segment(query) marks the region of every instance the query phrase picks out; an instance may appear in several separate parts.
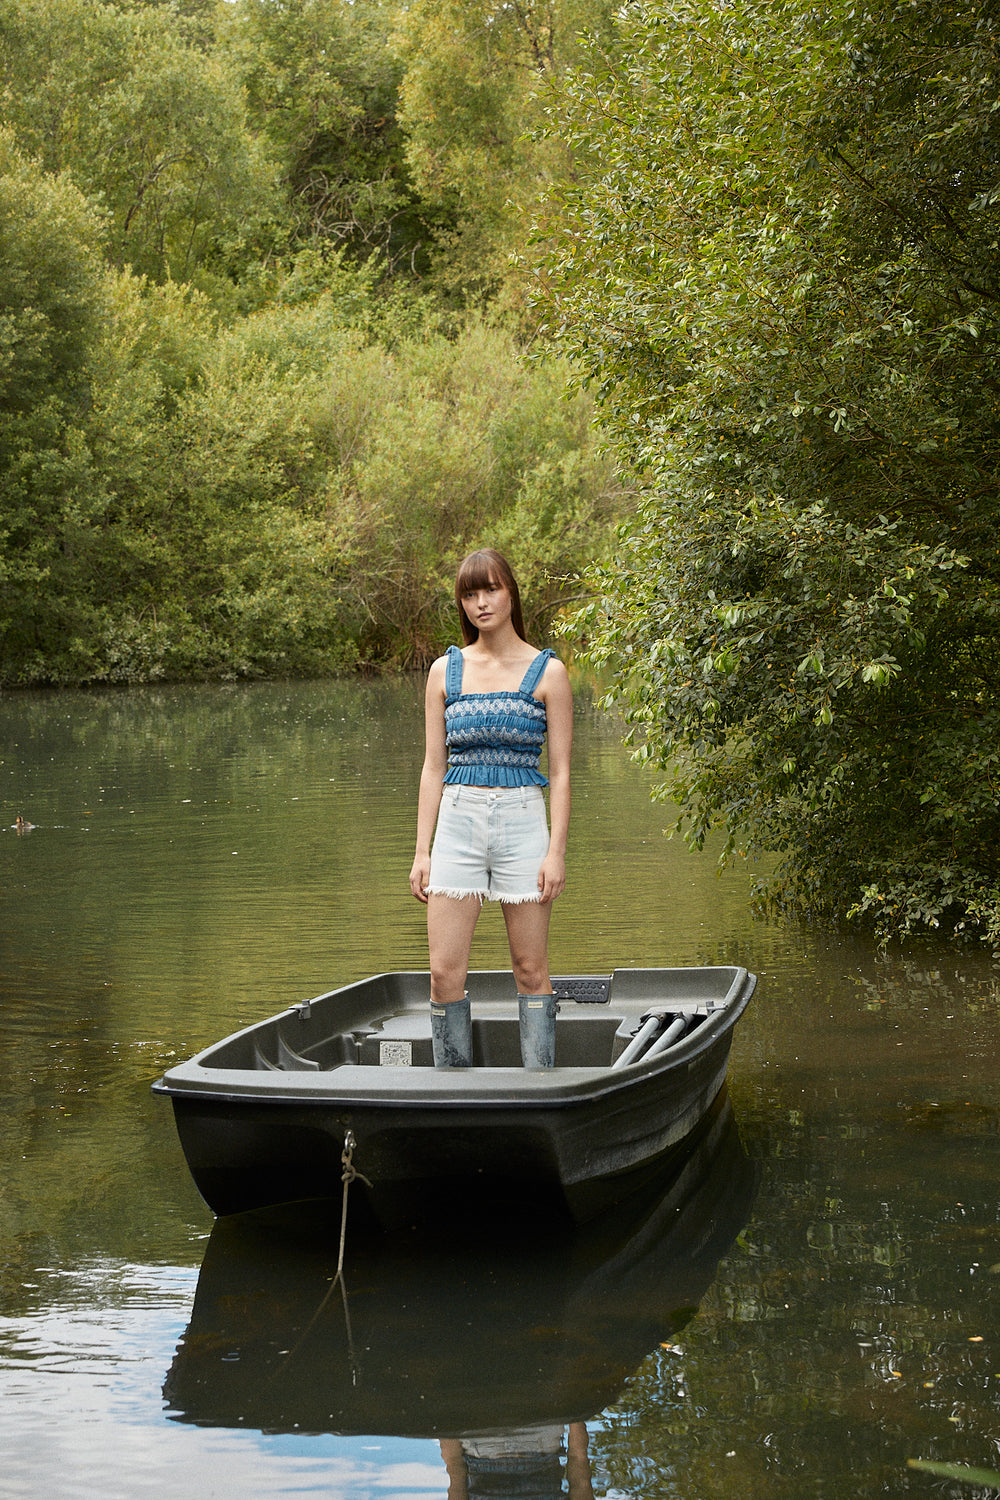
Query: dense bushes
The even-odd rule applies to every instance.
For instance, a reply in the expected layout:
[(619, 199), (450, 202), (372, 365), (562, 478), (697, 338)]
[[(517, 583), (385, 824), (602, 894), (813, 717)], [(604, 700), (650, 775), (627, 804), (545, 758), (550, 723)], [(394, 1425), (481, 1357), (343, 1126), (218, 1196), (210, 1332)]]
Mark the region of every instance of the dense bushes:
[(7, 565), (0, 594), (0, 638), (6, 683), (319, 673), (351, 667), (424, 663), (454, 634), (449, 584), (457, 557), (487, 536), (508, 548), (525, 573), (539, 627), (610, 513), (615, 491), (610, 469), (592, 449), (587, 401), (563, 399), (564, 374), (556, 362), (524, 364), (513, 335), (471, 318), (447, 334), (403, 306), (374, 317), (364, 272), (341, 271), (336, 288), (222, 324), (202, 293), (100, 270), (92, 249), (95, 227), (76, 191), (9, 157), (5, 206), (28, 191), (68, 204), (62, 217), (19, 218), (25, 265), (59, 253), (65, 282), (93, 316), (71, 317), (57, 279), (46, 282), (48, 302), (20, 275), (36, 338), (19, 337), (22, 389), (39, 359), (63, 376), (29, 418), (12, 407), (3, 418)]
[(696, 844), (715, 822), (726, 825), (733, 850), (769, 857), (767, 899), (784, 912), (866, 921), (884, 936), (939, 930), (1000, 940), (1000, 812), (998, 808), (1000, 553), (997, 542), (1000, 442), (1000, 134), (996, 107), (1000, 70), (995, 23), (977, 0), (942, 7), (929, 0), (835, 0), (821, 9), (795, 0), (736, 0), (725, 8), (651, 0), (623, 11), (624, 46), (573, 82), (556, 122), (595, 170), (567, 189), (562, 243), (550, 269), (549, 319), (601, 389), (603, 416), (646, 483), (646, 499), (605, 576), (590, 628), (651, 761)]
[[(413, 103), (408, 135), (396, 114), (405, 68), (394, 7), (337, 0), (240, 0), (240, 4), (96, 4), (91, 0), (0, 0), (0, 96), (6, 128), (0, 152), (0, 684), (325, 672), (426, 662), (454, 633), (449, 581), (461, 552), (489, 539), (507, 547), (524, 571), (540, 629), (556, 607), (564, 579), (592, 556), (618, 492), (610, 468), (593, 449), (587, 399), (564, 400), (561, 363), (522, 359), (523, 330), (455, 287), (467, 277), (445, 269), (457, 222), (453, 206), (414, 186), (410, 158), (423, 116)], [(510, 26), (492, 87), (529, 97), (520, 64), (525, 38)], [(492, 291), (508, 272), (509, 214), (502, 228), (482, 209)], [(493, 172), (490, 203), (503, 201), (504, 179)], [(506, 154), (521, 163), (530, 146), (512, 141)]]

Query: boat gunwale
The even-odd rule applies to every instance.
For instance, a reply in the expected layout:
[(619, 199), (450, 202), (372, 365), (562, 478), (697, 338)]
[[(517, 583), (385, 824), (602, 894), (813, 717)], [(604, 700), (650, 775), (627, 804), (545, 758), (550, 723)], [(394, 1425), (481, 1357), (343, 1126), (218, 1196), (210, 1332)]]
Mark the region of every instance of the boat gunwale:
[[(263, 1073), (257, 1070), (211, 1068), (201, 1060), (235, 1039), (301, 1013), (302, 1001), (213, 1043), (193, 1057), (165, 1071), (151, 1086), (154, 1094), (195, 1103), (234, 1106), (299, 1106), (358, 1110), (503, 1112), (562, 1109), (575, 1104), (586, 1104), (645, 1085), (654, 1085), (665, 1075), (691, 1064), (730, 1033), (754, 994), (758, 977), (739, 965), (617, 971), (653, 975), (702, 973), (710, 969), (734, 971), (733, 981), (720, 999), (696, 1003), (713, 1005), (700, 1026), (648, 1062), (642, 1058), (618, 1071), (610, 1065), (531, 1070), (515, 1067), (484, 1067), (456, 1070), (378, 1068), (369, 1064), (344, 1064), (332, 1069), (296, 1073), (294, 1090), (289, 1089), (290, 1072)], [(363, 979), (316, 997), (309, 1004), (331, 999), (383, 980), (410, 976), (410, 971), (391, 971)], [(356, 1090), (344, 1089), (346, 1068), (363, 1075)], [(516, 1080), (516, 1094), (499, 1090), (501, 1081), (511, 1084)], [(233, 1088), (234, 1074), (248, 1081), (243, 1088)], [(204, 1076), (188, 1079), (187, 1070), (197, 1068)], [(642, 1002), (647, 1010), (656, 1009), (657, 999)], [(675, 1001), (676, 1010), (693, 1003)], [(401, 1076), (411, 1080), (401, 1092)], [(663, 1009), (673, 1008), (664, 1000)]]

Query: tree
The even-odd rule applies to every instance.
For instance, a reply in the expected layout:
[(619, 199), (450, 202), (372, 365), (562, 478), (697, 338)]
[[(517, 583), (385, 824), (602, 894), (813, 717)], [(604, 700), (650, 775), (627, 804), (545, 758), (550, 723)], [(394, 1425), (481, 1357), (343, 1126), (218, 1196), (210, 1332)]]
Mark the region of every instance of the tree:
[(156, 279), (189, 280), (218, 256), (219, 241), (244, 233), (248, 222), (267, 211), (271, 178), (244, 127), (242, 100), (220, 55), (188, 41), (186, 21), (162, 6), (147, 6), (129, 10), (78, 0), (0, 0), (0, 75), (5, 113), (20, 147), (52, 172), (69, 171), (79, 187), (108, 213), (108, 254), (119, 267), (127, 265)]
[(629, 6), (615, 57), (595, 49), (591, 66), (567, 84), (554, 123), (588, 171), (563, 197), (564, 222), (545, 263), (544, 318), (596, 385), (605, 420), (646, 489), (588, 621), (597, 658), (611, 662), (644, 758), (661, 768), (688, 837), (698, 845), (716, 822), (729, 829), (726, 851), (777, 861), (761, 888), (766, 900), (800, 914), (871, 921), (882, 938), (936, 928), (1000, 938), (1000, 784), (998, 474), (1000, 451), (1000, 122), (995, 111), (1000, 57), (987, 6), (964, 0), (946, 10), (929, 0), (835, 1), (820, 11), (798, 0), (741, 0), (717, 9), (680, 1)]
[[(426, 662), (454, 631), (451, 578), (458, 555), (484, 540), (503, 544), (530, 588), (539, 634), (548, 627), (583, 557), (593, 557), (620, 496), (616, 478), (591, 438), (589, 397), (565, 401), (559, 360), (523, 361), (523, 347), (498, 317), (466, 313), (452, 296), (426, 295), (427, 246), (455, 223), (450, 207), (412, 187), (396, 105), (402, 63), (387, 44), (396, 0), (117, 0), (0, 0), (0, 81), (7, 126), (0, 148), (0, 682), (5, 685), (308, 673)], [(543, 76), (531, 18), (603, 9), (604, 0), (518, 8), (519, 42), (495, 89), (526, 99), (519, 69)], [(517, 109), (505, 106), (512, 162)], [(544, 52), (558, 57), (550, 27)]]
[[(90, 679), (128, 681), (196, 676), (222, 678), (336, 671), (352, 664), (356, 652), (343, 625), (330, 573), (339, 560), (315, 493), (322, 486), (304, 414), (321, 377), (303, 357), (302, 316), (286, 315), (283, 329), (260, 330), (261, 316), (237, 321), (232, 330), (222, 329), (207, 300), (189, 288), (150, 285), (124, 272), (111, 282), (101, 344), (91, 362), (93, 411), (86, 435), (107, 491), (104, 544), (99, 569), (80, 579), (95, 607), (80, 673)], [(326, 360), (341, 354), (333, 328), (326, 327)]]
[(92, 470), (82, 430), (89, 398), (88, 361), (99, 334), (103, 298), (102, 225), (68, 178), (48, 176), (19, 154), (6, 131), (0, 134), (0, 659), (37, 664), (80, 629), (87, 605), (75, 597), (69, 580), (99, 523), (105, 497), (102, 485)]
[(445, 292), (480, 299), (494, 295), (510, 275), (512, 254), (522, 241), (525, 216), (549, 182), (566, 168), (567, 158), (561, 142), (532, 135), (532, 125), (540, 120), (539, 98), (549, 82), (576, 60), (580, 33), (585, 29), (605, 36), (614, 7), (610, 0), (520, 0), (499, 4), (494, 0), (413, 0), (401, 9), (394, 42), (405, 69), (400, 88), (400, 119), (406, 134), (407, 162), (427, 213), (436, 212), (440, 219), (435, 266), (437, 283)]
[(396, 107), (401, 69), (387, 40), (394, 9), (373, 0), (244, 0), (229, 9), (222, 35), (246, 93), (250, 126), (262, 133), (279, 169), (293, 215), (296, 241), (344, 248), (356, 260), (380, 253), (388, 267), (409, 270), (422, 263), (434, 231), (422, 222), (420, 202), (410, 182)]

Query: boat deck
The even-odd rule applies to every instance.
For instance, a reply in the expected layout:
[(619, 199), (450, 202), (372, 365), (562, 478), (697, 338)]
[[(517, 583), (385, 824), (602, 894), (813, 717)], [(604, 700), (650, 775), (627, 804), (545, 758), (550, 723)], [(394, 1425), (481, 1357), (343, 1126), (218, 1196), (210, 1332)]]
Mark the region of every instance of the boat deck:
[[(331, 1035), (311, 1044), (296, 1036), (294, 1011), (286, 1028), (277, 1028), (254, 1038), (254, 1068), (266, 1070), (327, 1072), (344, 1067), (433, 1067), (429, 1011), (401, 1011), (372, 1021), (368, 1027)], [(568, 1013), (563, 1003), (557, 1021), (557, 1068), (611, 1068), (631, 1041), (639, 1021), (638, 1014), (619, 1009), (593, 1014)], [(480, 1068), (521, 1068), (518, 1011), (515, 1002), (484, 1002), (472, 1022), (473, 1066)], [(684, 1034), (689, 1035), (711, 1012), (711, 1006), (694, 1002), (684, 1008), (674, 1002), (667, 1011), (671, 1018), (684, 1014), (690, 1018)], [(221, 1061), (216, 1055), (212, 1065), (219, 1066)]]

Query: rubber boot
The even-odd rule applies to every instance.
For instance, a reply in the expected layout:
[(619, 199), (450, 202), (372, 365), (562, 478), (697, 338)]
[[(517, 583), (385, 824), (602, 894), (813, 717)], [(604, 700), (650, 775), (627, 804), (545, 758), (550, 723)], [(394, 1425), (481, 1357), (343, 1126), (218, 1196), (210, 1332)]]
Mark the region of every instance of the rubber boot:
[(470, 1000), (467, 992), (462, 1000), (441, 1004), (431, 1001), (431, 1024), (434, 1067), (470, 1067), (472, 1063), (472, 1044)]
[(519, 1027), (522, 1062), (525, 1068), (549, 1068), (555, 1065), (555, 1031), (557, 1004), (554, 994), (539, 995), (519, 995)]

